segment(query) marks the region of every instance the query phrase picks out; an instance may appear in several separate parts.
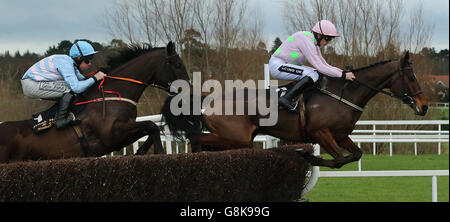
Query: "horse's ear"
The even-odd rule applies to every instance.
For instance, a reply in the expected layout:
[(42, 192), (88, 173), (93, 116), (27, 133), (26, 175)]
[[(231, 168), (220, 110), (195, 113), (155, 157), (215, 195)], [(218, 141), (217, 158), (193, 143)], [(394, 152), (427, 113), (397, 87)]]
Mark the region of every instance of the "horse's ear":
[(404, 58), (404, 62), (409, 62), (410, 55), (409, 52), (410, 51), (406, 51), (405, 57)]
[(176, 54), (175, 45), (172, 41), (169, 41), (169, 42), (166, 47), (167, 53), (169, 56), (175, 55)]

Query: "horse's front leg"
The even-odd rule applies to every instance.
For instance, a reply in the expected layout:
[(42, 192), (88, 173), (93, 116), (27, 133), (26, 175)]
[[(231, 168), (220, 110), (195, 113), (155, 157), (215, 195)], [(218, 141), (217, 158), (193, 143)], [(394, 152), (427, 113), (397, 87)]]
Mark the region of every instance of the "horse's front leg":
[(345, 149), (351, 153), (352, 162), (353, 161), (359, 161), (362, 155), (362, 152), (360, 148), (347, 136), (342, 140), (338, 141), (338, 143), (340, 147)]
[(311, 154), (307, 152), (299, 152), (306, 159), (314, 166), (326, 166), (332, 168), (339, 168), (348, 163), (353, 161), (353, 158), (349, 156), (344, 157), (340, 149), (339, 145), (338, 145), (329, 129), (322, 129), (311, 134), (314, 140), (319, 144), (321, 148), (331, 155), (335, 159), (331, 160), (327, 160), (320, 157), (316, 157)]
[(139, 147), (136, 153), (136, 155), (143, 155), (147, 153), (150, 147), (154, 144), (154, 153), (157, 154), (161, 154), (165, 153), (163, 148), (162, 145), (160, 135), (160, 130), (159, 128), (154, 122), (150, 121), (144, 121), (140, 122), (136, 122), (136, 127), (132, 130), (136, 130), (135, 134), (137, 138), (136, 140), (146, 135), (148, 135), (147, 139), (142, 146)]

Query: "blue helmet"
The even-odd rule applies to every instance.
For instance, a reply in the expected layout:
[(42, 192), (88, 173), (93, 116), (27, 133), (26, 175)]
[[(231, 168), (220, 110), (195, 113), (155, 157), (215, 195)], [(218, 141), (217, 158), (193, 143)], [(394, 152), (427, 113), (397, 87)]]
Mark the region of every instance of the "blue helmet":
[(92, 55), (97, 53), (92, 46), (92, 45), (85, 41), (78, 41), (72, 46), (69, 53), (70, 57), (74, 58), (82, 56), (81, 57)]

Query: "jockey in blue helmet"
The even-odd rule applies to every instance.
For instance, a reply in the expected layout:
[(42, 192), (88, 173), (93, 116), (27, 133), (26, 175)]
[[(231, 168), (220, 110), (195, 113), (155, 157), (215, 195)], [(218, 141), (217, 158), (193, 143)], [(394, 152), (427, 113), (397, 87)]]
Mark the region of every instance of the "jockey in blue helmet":
[(74, 120), (74, 117), (69, 117), (68, 114), (69, 107), (74, 93), (78, 94), (85, 91), (96, 82), (102, 79), (107, 75), (102, 72), (98, 72), (92, 77), (87, 79), (79, 72), (86, 70), (90, 67), (92, 58), (97, 53), (89, 42), (81, 41), (77, 41), (70, 49), (69, 56), (65, 55), (52, 55), (45, 58), (36, 63), (27, 70), (21, 80), (22, 88), (25, 95), (32, 98), (51, 100), (59, 100), (59, 108), (56, 117), (56, 127), (61, 128)]

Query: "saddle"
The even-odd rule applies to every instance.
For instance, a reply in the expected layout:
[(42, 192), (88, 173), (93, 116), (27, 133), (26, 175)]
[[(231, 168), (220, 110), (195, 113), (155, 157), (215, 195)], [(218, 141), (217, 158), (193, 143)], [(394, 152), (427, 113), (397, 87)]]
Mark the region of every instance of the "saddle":
[[(43, 111), (38, 113), (32, 114), (32, 119), (30, 120), (32, 123), (32, 127), (33, 131), (37, 134), (39, 134), (51, 128), (55, 125), (56, 121), (56, 114), (58, 110), (58, 106), (59, 104), (58, 102), (46, 110)], [(76, 118), (81, 113), (85, 106), (86, 105), (80, 105), (74, 106), (74, 101), (77, 101), (77, 98), (75, 97), (72, 102), (72, 104), (69, 108), (69, 116)]]
[[(315, 84), (307, 86), (306, 87), (303, 92), (298, 97), (293, 99), (296, 104), (296, 110), (298, 111), (299, 106), (304, 106), (304, 105), (311, 96), (314, 93), (321, 90), (326, 88), (328, 80), (327, 77), (326, 77), (321, 74), (318, 80)], [(276, 90), (278, 94), (278, 98), (279, 98), (285, 95), (289, 89), (293, 87), (296, 83), (294, 80), (293, 82), (283, 85), (278, 86)], [(285, 107), (281, 106), (280, 105), (280, 110), (282, 110), (286, 109)]]

